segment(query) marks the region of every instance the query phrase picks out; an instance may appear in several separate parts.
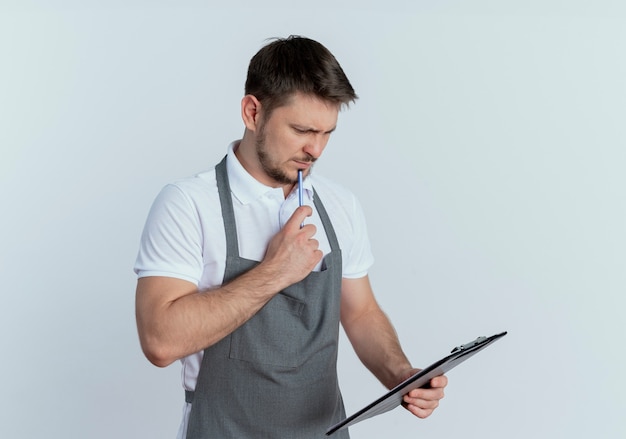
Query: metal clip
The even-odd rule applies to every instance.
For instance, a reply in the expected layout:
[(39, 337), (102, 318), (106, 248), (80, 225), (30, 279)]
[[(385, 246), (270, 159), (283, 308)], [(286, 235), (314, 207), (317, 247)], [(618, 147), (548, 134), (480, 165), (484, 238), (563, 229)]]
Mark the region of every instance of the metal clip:
[(473, 347), (483, 342), (488, 338), (484, 336), (480, 336), (482, 337), (479, 337), (473, 341), (463, 345), (455, 347), (451, 352), (452, 353), (465, 350)]

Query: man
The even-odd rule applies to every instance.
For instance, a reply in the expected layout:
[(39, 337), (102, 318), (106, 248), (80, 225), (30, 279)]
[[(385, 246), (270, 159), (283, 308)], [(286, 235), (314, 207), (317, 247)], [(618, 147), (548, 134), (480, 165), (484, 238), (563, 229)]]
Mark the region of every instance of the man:
[[(327, 428), (346, 417), (335, 373), (340, 322), (360, 359), (388, 389), (416, 372), (402, 351), (394, 330), (375, 300), (367, 275), (372, 259), (361, 208), (352, 193), (310, 172), (315, 161), (320, 157), (336, 125), (339, 110), (358, 98), (335, 57), (321, 44), (299, 36), (275, 40), (263, 48), (251, 59), (241, 111), (245, 128), (242, 140), (231, 143), (226, 158), (213, 169), (164, 188), (155, 201), (146, 224), (135, 269), (139, 277), (136, 296), (137, 322), (142, 349), (150, 361), (161, 368), (181, 359), (186, 403), (178, 438), (322, 438)], [(417, 417), (429, 417), (442, 397), (447, 380), (443, 375), (432, 380), (430, 388), (414, 390), (404, 398), (404, 406)], [(302, 207), (297, 199), (299, 170), (304, 174)], [(334, 436), (349, 437), (346, 429)]]

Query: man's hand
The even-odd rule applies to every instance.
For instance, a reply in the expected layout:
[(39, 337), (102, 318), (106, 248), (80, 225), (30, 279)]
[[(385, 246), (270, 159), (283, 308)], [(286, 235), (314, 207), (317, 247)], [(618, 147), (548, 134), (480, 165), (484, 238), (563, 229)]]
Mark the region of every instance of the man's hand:
[(319, 248), (319, 242), (313, 238), (316, 232), (316, 227), (311, 224), (301, 226), (306, 217), (312, 216), (312, 208), (308, 206), (302, 206), (297, 209), (286, 223), (280, 232), (271, 239), (262, 263), (265, 267), (273, 269), (285, 284), (285, 287), (297, 283), (306, 277), (315, 267), (324, 255)]
[[(413, 414), (421, 419), (426, 418), (432, 414), (435, 409), (439, 406), (439, 402), (444, 396), (444, 389), (448, 382), (446, 375), (442, 375), (431, 379), (429, 388), (419, 388), (411, 391), (403, 397), (402, 405)], [(407, 375), (406, 379), (420, 370), (418, 369), (413, 369), (411, 373)]]

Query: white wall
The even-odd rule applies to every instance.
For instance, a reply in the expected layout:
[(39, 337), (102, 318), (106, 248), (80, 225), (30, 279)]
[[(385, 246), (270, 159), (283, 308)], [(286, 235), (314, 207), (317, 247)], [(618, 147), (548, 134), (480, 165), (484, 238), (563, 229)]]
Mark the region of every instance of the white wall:
[[(318, 170), (348, 185), (358, 194), (367, 213), (377, 262), (370, 274), (381, 303), (395, 323), (406, 350), (417, 365), (427, 365), (473, 337), (508, 330), (510, 335), (449, 374), (450, 387), (439, 411), (426, 422), (414, 419), (401, 409), (361, 423), (351, 430), (354, 438), (380, 438), (393, 434), (431, 438), (624, 437), (625, 381), (622, 372), (626, 281), (625, 128), (626, 92), (626, 8), (618, 1), (387, 1), (383, 7), (371, 2), (312, 1), (308, 10), (277, 0), (251, 6), (211, 6), (209, 1), (77, 1), (36, 2), (5, 0), (0, 7), (0, 288), (3, 297), (0, 307), (0, 438), (171, 438), (176, 434), (183, 398), (177, 365), (157, 370), (142, 357), (135, 332), (133, 263), (143, 222), (154, 196), (165, 183), (210, 167), (225, 153), (226, 144), (243, 133), (238, 111), (248, 61), (268, 37), (301, 34), (320, 40), (336, 54), (360, 96), (358, 103), (340, 116), (340, 125)], [(345, 341), (339, 368), (348, 412), (356, 411), (384, 391), (360, 366)]]

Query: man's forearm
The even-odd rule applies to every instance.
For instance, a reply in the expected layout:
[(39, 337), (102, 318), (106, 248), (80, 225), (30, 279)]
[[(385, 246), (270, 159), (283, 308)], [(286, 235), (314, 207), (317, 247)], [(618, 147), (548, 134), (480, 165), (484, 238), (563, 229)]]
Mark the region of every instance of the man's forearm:
[(358, 356), (363, 363), (386, 387), (390, 389), (409, 376), (412, 366), (402, 350), (396, 333), (389, 319), (380, 308), (374, 308), (348, 324), (343, 326)]
[(216, 343), (247, 321), (277, 293), (285, 287), (275, 274), (258, 266), (227, 284), (215, 289), (200, 292), (193, 284), (177, 279), (161, 277), (147, 277), (139, 280), (137, 288), (137, 321), (142, 348), (149, 360), (157, 366), (164, 367), (176, 360), (188, 355), (202, 350)]

